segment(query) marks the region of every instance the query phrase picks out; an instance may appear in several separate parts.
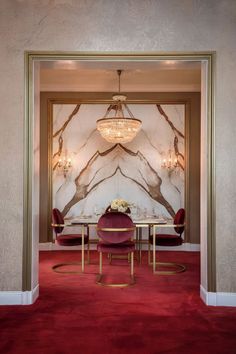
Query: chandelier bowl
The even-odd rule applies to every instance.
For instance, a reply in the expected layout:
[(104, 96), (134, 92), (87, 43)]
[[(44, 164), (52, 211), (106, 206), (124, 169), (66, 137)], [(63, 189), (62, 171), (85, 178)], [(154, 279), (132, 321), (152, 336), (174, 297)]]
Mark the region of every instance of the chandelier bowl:
[(127, 143), (133, 140), (139, 131), (141, 127), (142, 123), (139, 119), (135, 118), (121, 117), (113, 117), (109, 118), (104, 118), (97, 120), (97, 129), (105, 140), (111, 143)]

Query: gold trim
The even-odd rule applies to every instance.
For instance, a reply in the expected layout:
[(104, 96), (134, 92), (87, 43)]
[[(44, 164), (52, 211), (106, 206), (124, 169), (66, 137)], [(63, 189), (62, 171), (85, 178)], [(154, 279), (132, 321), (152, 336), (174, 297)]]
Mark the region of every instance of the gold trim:
[[(185, 163), (184, 170), (185, 186), (184, 191), (185, 195), (184, 196), (185, 206), (186, 216), (186, 220), (190, 220), (190, 188), (189, 190), (190, 182), (190, 151), (190, 119), (187, 117), (190, 117), (191, 111), (190, 113), (191, 105), (188, 101), (185, 105), (185, 127), (184, 138), (185, 136), (184, 142), (185, 146), (184, 147), (185, 153), (184, 158), (185, 156), (184, 165)], [(184, 239), (185, 243), (190, 241), (189, 228), (189, 223), (188, 225), (185, 229), (184, 234)], [(199, 159), (200, 157), (200, 151), (199, 153)], [(200, 195), (199, 198), (200, 200)]]
[(54, 227), (62, 227), (73, 226), (73, 224), (57, 224), (51, 223), (51, 226)]
[(108, 231), (118, 232), (133, 231), (137, 228), (136, 227), (126, 228), (97, 228), (99, 227), (95, 228), (98, 230), (96, 231), (106, 231), (110, 232)]
[(162, 267), (171, 267), (175, 269), (171, 270), (156, 270), (154, 274), (161, 275), (174, 275), (180, 273), (185, 272), (186, 268), (184, 265), (170, 262), (156, 262), (157, 267), (158, 265)]
[(52, 270), (57, 273), (68, 274), (83, 274), (83, 272), (81, 271), (68, 271), (58, 270), (58, 269), (68, 266), (77, 265), (75, 266), (79, 265), (81, 267), (82, 262), (76, 262), (74, 263), (60, 263), (53, 266), (52, 265)]
[(208, 108), (207, 116), (208, 136), (208, 156), (207, 187), (208, 192), (207, 201), (208, 222), (207, 225), (207, 239), (208, 283), (206, 291), (216, 292), (216, 262), (215, 239), (215, 104), (214, 100), (215, 88), (215, 51), (210, 51), (197, 53), (195, 52), (173, 52), (169, 53), (161, 52), (139, 52), (135, 53), (123, 52), (108, 52), (102, 54), (98, 52), (65, 52), (29, 51), (25, 53), (25, 97), (24, 156), (24, 210), (23, 233), (23, 255), (22, 290), (31, 290), (32, 286), (31, 281), (31, 277), (32, 261), (31, 257), (32, 253), (32, 206), (32, 157), (33, 151), (32, 146), (33, 130), (32, 126), (33, 108), (33, 90), (32, 86), (33, 78), (32, 73), (34, 61), (61, 60), (108, 61), (137, 61), (180, 60), (207, 61), (208, 67), (207, 79), (208, 85), (208, 94), (207, 98)]
[(25, 106), (24, 129), (24, 153), (23, 168), (24, 172), (23, 189), (23, 203), (24, 207), (23, 214), (23, 239), (22, 262), (22, 291), (32, 290), (31, 278), (32, 279), (31, 271), (32, 259), (32, 190), (32, 178), (31, 180), (32, 172), (32, 140), (33, 136), (32, 131), (32, 123), (33, 103), (32, 84), (33, 80), (32, 75), (33, 63), (33, 59), (25, 52)]
[[(48, 135), (48, 154), (47, 158), (48, 162), (47, 170), (48, 176), (48, 184), (47, 188), (48, 192), (47, 198), (48, 204), (49, 209), (47, 214), (48, 216), (48, 227), (47, 236), (49, 240), (53, 237), (53, 231), (50, 226), (51, 219), (52, 217), (51, 212), (53, 207), (52, 204), (52, 192), (53, 194), (52, 187), (52, 160), (53, 146), (52, 142), (53, 138), (53, 130), (52, 132), (53, 127), (52, 125), (51, 118), (47, 119)], [(54, 117), (53, 116), (53, 105), (47, 105), (47, 109), (48, 117)]]
[[(48, 181), (49, 185), (48, 190), (49, 191), (48, 198), (48, 206), (49, 210), (48, 215), (48, 239), (51, 240), (52, 238), (52, 231), (50, 227), (51, 218), (52, 202), (52, 155), (52, 138), (53, 104), (109, 104), (113, 101), (110, 93), (98, 92), (99, 93), (85, 92), (86, 93), (68, 92), (65, 93), (61, 92), (42, 92), (41, 95), (43, 95), (47, 101), (48, 123), (48, 167), (49, 165), (48, 173), (51, 176), (48, 176)], [(173, 99), (167, 98), (163, 99), (163, 95), (173, 95), (173, 93), (152, 93), (146, 92), (142, 93), (129, 93), (129, 100), (127, 100), (127, 104), (163, 104), (167, 105), (176, 104), (181, 104), (185, 105), (185, 124), (189, 121), (190, 117), (190, 110), (187, 115), (187, 107), (191, 107), (191, 103), (194, 98), (184, 97), (177, 97)], [(187, 174), (186, 172), (189, 165), (189, 161), (187, 161), (185, 171), (184, 170), (185, 180), (189, 177), (189, 171)], [(189, 227), (186, 227), (185, 233), (186, 241), (189, 240)], [(185, 195), (187, 196), (185, 200), (189, 201), (189, 188), (185, 188)], [(188, 213), (190, 208), (189, 203), (184, 206)], [(65, 98), (60, 96), (65, 94), (72, 97)], [(174, 92), (175, 96), (183, 95), (185, 93), (175, 93)], [(90, 99), (91, 96), (97, 96), (100, 98), (94, 99)], [(143, 98), (141, 99), (136, 99), (137, 95)], [(150, 96), (158, 96), (160, 97), (150, 98)], [(186, 146), (185, 148), (185, 155), (186, 153)], [(188, 94), (191, 96), (193, 93)]]
[(81, 52), (69, 51), (62, 52), (54, 51), (27, 51), (26, 54), (31, 57), (35, 60), (45, 61), (50, 60), (73, 60), (96, 61), (107, 61), (108, 59), (112, 61), (124, 60), (125, 61), (146, 61), (171, 60), (175, 60), (202, 61), (209, 60), (215, 53), (215, 51), (189, 52), (183, 52), (175, 51), (167, 53), (165, 52), (139, 52), (131, 53), (126, 51), (118, 52), (107, 52), (103, 53), (96, 51), (92, 52), (80, 51)]
[(207, 191), (208, 193), (207, 198), (208, 202), (207, 207), (207, 218), (208, 222), (207, 229), (208, 230), (207, 235), (208, 235), (207, 240), (207, 292), (216, 292), (216, 250), (215, 227), (216, 216), (215, 213), (215, 204), (216, 206), (215, 197), (215, 64), (216, 54), (214, 53), (208, 58), (208, 75), (207, 79), (208, 85), (208, 91), (207, 104), (208, 110), (207, 114), (208, 138), (208, 154), (209, 158), (207, 162), (208, 162), (207, 174), (208, 187)]
[(128, 283), (105, 283), (103, 280), (104, 275), (102, 274), (98, 274), (100, 275), (97, 275), (96, 283), (101, 286), (108, 287), (112, 287), (117, 288), (115, 287), (121, 288), (135, 285), (136, 283), (135, 277), (134, 276), (130, 276), (130, 282)]

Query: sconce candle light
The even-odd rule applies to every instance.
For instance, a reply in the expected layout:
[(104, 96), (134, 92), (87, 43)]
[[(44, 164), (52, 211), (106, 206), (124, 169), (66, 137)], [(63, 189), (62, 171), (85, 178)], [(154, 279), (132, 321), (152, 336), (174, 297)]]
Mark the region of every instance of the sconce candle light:
[(60, 169), (63, 173), (64, 178), (66, 178), (67, 174), (72, 167), (72, 163), (71, 158), (67, 158), (61, 159), (61, 157), (58, 161), (58, 165), (59, 171)]
[(168, 169), (169, 170), (173, 170), (177, 168), (178, 166), (178, 160), (175, 156), (175, 158), (172, 158), (172, 153), (170, 149), (168, 153), (168, 158), (164, 158), (162, 161), (161, 167), (164, 168)]

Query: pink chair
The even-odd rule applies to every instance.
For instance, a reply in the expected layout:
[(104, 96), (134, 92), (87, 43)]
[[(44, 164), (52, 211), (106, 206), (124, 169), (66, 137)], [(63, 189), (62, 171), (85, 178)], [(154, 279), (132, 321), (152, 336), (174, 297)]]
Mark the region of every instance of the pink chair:
[[(119, 212), (109, 212), (102, 215), (99, 220), (97, 226), (97, 233), (99, 237), (99, 241), (97, 245), (97, 249), (99, 253), (99, 275), (97, 281), (98, 284), (106, 286), (110, 286), (123, 287), (135, 284), (134, 271), (134, 258), (135, 244), (133, 240), (135, 230), (135, 226), (130, 218), (127, 214)], [(128, 283), (107, 283), (103, 282), (102, 263), (102, 256), (103, 252), (109, 255), (130, 255), (130, 275), (131, 281)]]
[[(60, 211), (56, 208), (55, 207), (52, 211), (52, 226), (55, 232), (58, 245), (63, 246), (78, 246), (82, 245), (82, 234), (71, 234), (65, 233), (67, 234), (62, 234), (65, 225), (63, 216)], [(54, 265), (52, 268), (55, 272), (62, 273), (79, 273), (81, 272), (73, 271), (67, 271), (57, 270), (60, 268), (65, 266), (74, 265), (78, 265), (82, 264), (77, 262), (75, 263), (63, 263)], [(89, 262), (89, 228), (87, 225), (86, 234), (85, 236), (84, 234), (84, 244), (87, 244), (87, 254), (88, 264)]]
[[(185, 224), (185, 209), (181, 208), (182, 209), (179, 209), (175, 215), (174, 220), (174, 224), (179, 226), (174, 227), (174, 229), (175, 233), (167, 234), (163, 234), (159, 233), (155, 234), (155, 244), (161, 246), (178, 246), (182, 245), (183, 241), (182, 234), (184, 232)], [(174, 270), (160, 270), (156, 272), (159, 274), (168, 274), (168, 275), (182, 272), (186, 270), (186, 268), (184, 265), (175, 263), (159, 262), (155, 263), (162, 267), (174, 268)], [(151, 264), (150, 255), (150, 245), (153, 245), (153, 235), (151, 235), (150, 230), (149, 228), (149, 243), (148, 254), (149, 264)]]

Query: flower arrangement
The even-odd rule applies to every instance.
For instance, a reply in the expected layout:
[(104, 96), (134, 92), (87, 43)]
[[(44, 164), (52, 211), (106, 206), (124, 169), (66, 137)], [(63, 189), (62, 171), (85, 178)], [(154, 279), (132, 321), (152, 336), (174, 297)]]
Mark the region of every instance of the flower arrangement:
[(126, 211), (126, 213), (130, 213), (130, 208), (128, 208), (132, 205), (125, 200), (123, 199), (115, 199), (111, 202), (110, 207), (110, 211), (117, 211), (125, 213)]

